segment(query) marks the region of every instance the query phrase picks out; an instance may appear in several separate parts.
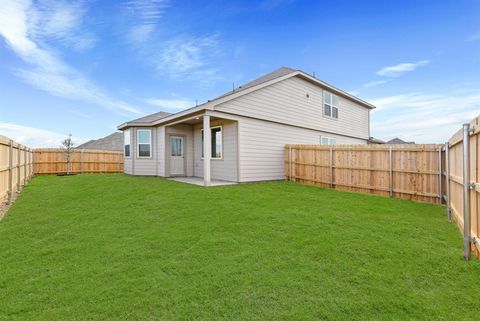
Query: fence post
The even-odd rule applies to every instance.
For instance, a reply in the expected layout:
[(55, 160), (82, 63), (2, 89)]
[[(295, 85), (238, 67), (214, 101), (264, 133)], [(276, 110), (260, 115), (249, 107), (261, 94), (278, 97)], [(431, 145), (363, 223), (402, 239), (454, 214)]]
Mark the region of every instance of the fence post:
[(13, 140), (10, 140), (9, 155), (9, 180), (8, 195), (8, 199), (7, 203), (9, 204), (12, 202), (13, 184)]
[(17, 192), (21, 191), (20, 190), (21, 184), (21, 146), (22, 145), (18, 144), (17, 155)]
[(451, 219), (451, 215), (450, 198), (450, 181), (449, 160), (449, 142), (445, 142), (445, 166), (446, 186), (446, 208), (448, 220), (450, 223)]
[(83, 170), (84, 156), (84, 149), (81, 149), (80, 165), (81, 169), (81, 174), (83, 174)]
[(443, 203), (442, 198), (442, 169), (441, 150), (441, 146), (439, 146), (438, 149), (438, 168), (439, 166), (438, 173), (438, 188), (439, 200), (439, 204), (441, 204)]
[(333, 148), (331, 145), (329, 150), (330, 152), (330, 188), (332, 188), (333, 190), (334, 184), (334, 179), (333, 175), (334, 171), (333, 164)]
[(463, 191), (463, 208), (464, 246), (464, 256), (465, 260), (469, 260), (471, 256), (471, 250), (470, 223), (470, 161), (470, 146), (469, 142), (470, 138), (469, 136), (470, 132), (470, 126), (468, 123), (463, 125)]
[(392, 197), (393, 197), (393, 176), (392, 159), (392, 146), (389, 146), (389, 196)]
[(30, 149), (30, 178), (32, 178), (33, 177), (35, 172), (34, 171), (34, 159), (35, 155), (34, 154), (34, 150), (32, 149)]
[(26, 156), (26, 151), (27, 147), (25, 145), (24, 147), (23, 153), (24, 157), (23, 160), (23, 164), (24, 168), (23, 166), (24, 178), (24, 183), (23, 185), (25, 186), (27, 181), (26, 170), (27, 159)]
[(290, 144), (289, 147), (289, 180), (292, 181), (292, 148)]
[(120, 155), (118, 152), (117, 157), (117, 173), (120, 173)]

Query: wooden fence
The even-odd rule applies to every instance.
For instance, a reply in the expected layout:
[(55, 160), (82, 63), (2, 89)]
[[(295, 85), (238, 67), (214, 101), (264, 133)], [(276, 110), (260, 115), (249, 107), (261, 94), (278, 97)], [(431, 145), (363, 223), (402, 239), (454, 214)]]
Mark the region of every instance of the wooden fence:
[(19, 192), (24, 185), (26, 185), (33, 175), (33, 154), (32, 149), (15, 142), (8, 138), (0, 135), (0, 203), (6, 200), (10, 203), (15, 192)]
[(441, 169), (442, 165), (442, 145), (333, 145), (329, 146), (321, 145), (286, 145), (286, 178), (300, 183), (375, 194), (419, 201), (438, 203), (442, 203), (442, 185), (443, 181)]
[[(112, 173), (123, 172), (123, 151), (86, 150), (82, 149), (80, 150), (74, 150), (70, 156), (70, 173)], [(34, 173), (40, 175), (67, 173), (67, 168), (66, 155), (64, 151), (60, 149), (34, 149)]]
[(480, 160), (480, 117), (477, 117), (453, 135), (446, 145), (446, 160), (447, 164), (445, 174), (448, 178), (446, 191), (447, 211), (449, 218), (453, 218), (464, 235), (464, 247), (465, 251), (464, 255), (468, 259), (472, 250), (479, 259), (480, 257), (480, 168), (479, 164)]

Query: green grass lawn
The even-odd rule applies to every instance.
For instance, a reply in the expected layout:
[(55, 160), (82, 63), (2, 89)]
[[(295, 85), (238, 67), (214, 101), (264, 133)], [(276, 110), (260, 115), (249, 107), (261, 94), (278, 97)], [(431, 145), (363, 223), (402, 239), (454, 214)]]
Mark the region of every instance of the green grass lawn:
[(444, 208), (432, 205), (279, 182), (205, 188), (154, 178), (117, 175), (79, 175), (72, 177), (39, 177), (32, 180), (0, 224), (0, 320), (311, 320), (478, 320), (480, 308), (480, 265), (478, 261), (465, 262), (462, 257), (462, 238), (455, 224), (446, 221)]

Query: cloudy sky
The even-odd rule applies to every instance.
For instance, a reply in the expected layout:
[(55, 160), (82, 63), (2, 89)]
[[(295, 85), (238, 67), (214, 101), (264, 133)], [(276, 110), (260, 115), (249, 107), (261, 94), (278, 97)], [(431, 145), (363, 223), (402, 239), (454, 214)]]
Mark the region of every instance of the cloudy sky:
[(161, 110), (173, 112), (217, 96), (231, 89), (233, 83), (239, 85), (281, 66), (304, 70), (333, 85), (350, 92), (378, 107), (372, 114), (371, 135), (383, 139), (398, 137), (423, 143), (443, 142), (465, 122), (480, 114), (480, 1), (445, 0), (401, 1), (314, 1), (275, 0), (253, 1), (145, 1), (139, 0), (117, 1), (44, 1), (0, 0), (0, 133), (33, 147), (46, 146), (57, 147), (59, 139), (71, 132), (77, 143), (109, 134), (122, 122)]

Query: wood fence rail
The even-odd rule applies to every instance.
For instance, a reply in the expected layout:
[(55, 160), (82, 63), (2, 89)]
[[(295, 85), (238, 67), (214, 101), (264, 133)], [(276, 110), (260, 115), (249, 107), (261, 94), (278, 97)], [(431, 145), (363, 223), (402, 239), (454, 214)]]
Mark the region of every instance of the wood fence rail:
[(12, 200), (13, 194), (20, 191), (22, 187), (26, 185), (33, 175), (33, 150), (4, 136), (0, 136), (0, 203), (6, 200), (9, 204)]
[[(70, 156), (70, 173), (116, 173), (123, 172), (123, 152), (119, 151), (91, 150), (81, 149), (79, 150), (74, 150)], [(59, 174), (67, 172), (67, 165), (65, 152), (60, 149), (34, 149), (34, 173), (40, 175)]]
[(436, 203), (442, 203), (442, 186), (444, 178), (442, 176), (442, 145), (298, 145), (287, 145), (285, 158), (286, 162), (286, 179), (301, 183), (388, 196), (405, 199)]

